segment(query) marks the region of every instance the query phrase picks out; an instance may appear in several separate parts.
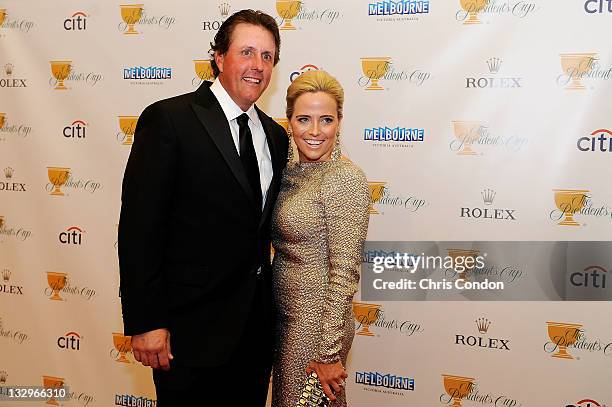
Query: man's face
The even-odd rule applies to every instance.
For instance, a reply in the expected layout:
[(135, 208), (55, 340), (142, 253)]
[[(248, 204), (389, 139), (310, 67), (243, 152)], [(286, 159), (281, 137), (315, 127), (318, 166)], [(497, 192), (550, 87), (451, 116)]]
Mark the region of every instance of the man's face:
[(215, 61), (220, 71), (218, 78), (225, 89), (237, 105), (245, 112), (251, 105), (256, 102), (268, 85), (271, 77), (276, 49), (274, 39), (271, 33), (261, 26), (241, 23), (235, 27), (230, 40), (230, 45), (226, 54), (222, 55), (215, 53)]

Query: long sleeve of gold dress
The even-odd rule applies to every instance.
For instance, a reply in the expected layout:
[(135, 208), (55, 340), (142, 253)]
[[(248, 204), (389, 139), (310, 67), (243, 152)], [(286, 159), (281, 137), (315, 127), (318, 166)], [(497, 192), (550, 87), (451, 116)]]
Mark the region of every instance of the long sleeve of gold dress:
[[(354, 330), (352, 299), (357, 290), (363, 245), (366, 237), (369, 215), (370, 196), (365, 176), (359, 168), (350, 162), (342, 160), (311, 163), (290, 163), (284, 171), (281, 189), (273, 216), (272, 237), (275, 250), (274, 264), (274, 291), (277, 307), (277, 349), (273, 371), (273, 407), (294, 407), (299, 399), (306, 376), (305, 369), (309, 361), (313, 360), (324, 363), (342, 362), (344, 366), (353, 340)], [(346, 395), (343, 389), (332, 406), (346, 406)]]

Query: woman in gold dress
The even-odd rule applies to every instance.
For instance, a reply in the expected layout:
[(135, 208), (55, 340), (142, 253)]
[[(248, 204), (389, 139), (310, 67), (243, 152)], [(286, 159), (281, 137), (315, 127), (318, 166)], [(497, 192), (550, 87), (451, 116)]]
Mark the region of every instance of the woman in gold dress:
[(347, 406), (344, 385), (346, 359), (354, 337), (353, 297), (358, 288), (359, 270), (369, 217), (370, 196), (365, 175), (359, 167), (349, 161), (340, 159), (339, 134), (344, 97), (342, 88), (337, 80), (324, 71), (310, 71), (299, 76), (288, 88), (286, 113), (289, 120), (289, 133), (297, 146), (299, 161), (288, 163), (283, 175), (281, 189), (273, 216), (272, 237), (275, 250), (274, 265), (274, 289), (277, 306), (277, 350), (273, 372), (273, 407), (295, 407), (308, 374), (315, 370), (332, 406)]

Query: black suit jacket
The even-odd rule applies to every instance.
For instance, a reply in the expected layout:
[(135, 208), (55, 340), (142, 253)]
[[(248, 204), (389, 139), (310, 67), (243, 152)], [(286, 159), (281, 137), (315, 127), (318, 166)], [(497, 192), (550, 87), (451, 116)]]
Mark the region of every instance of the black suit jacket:
[(206, 81), (197, 91), (154, 103), (145, 109), (138, 120), (134, 141), (124, 174), (118, 239), (121, 295), (125, 335), (134, 335), (160, 328), (169, 328), (175, 363), (199, 366), (220, 364), (229, 358), (244, 328), (253, 299), (258, 269), (263, 266), (265, 294), (271, 300), (271, 269), (269, 258), (271, 213), (279, 190), (282, 171), (286, 163), (288, 139), (283, 128), (257, 108), (258, 115), (265, 131), (273, 165), (273, 176), (263, 211), (259, 216), (255, 201), (232, 138), (228, 122)]

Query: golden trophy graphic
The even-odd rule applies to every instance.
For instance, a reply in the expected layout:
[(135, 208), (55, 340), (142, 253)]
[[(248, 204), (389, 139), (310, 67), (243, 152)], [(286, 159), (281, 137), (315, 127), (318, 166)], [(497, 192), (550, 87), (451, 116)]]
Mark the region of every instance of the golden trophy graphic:
[(588, 190), (570, 190), (554, 189), (555, 195), (555, 202), (557, 207), (565, 217), (558, 225), (571, 226), (580, 226), (580, 224), (573, 219), (574, 214), (582, 209), (586, 201)]
[(568, 359), (574, 359), (574, 357), (567, 352), (567, 347), (573, 345), (578, 339), (580, 335), (580, 329), (584, 325), (578, 324), (559, 323), (547, 321), (548, 329), (548, 335), (552, 342), (558, 345), (558, 352), (552, 355), (554, 357)]
[(4, 224), (4, 216), (0, 215), (0, 231), (3, 228)]
[(371, 200), (369, 211), (370, 214), (381, 214), (376, 208), (374, 208), (374, 204), (378, 203), (384, 195), (385, 191), (385, 186), (387, 182), (368, 181), (368, 187), (370, 192)]
[(365, 58), (361, 58), (362, 70), (365, 76), (369, 78), (371, 82), (369, 86), (366, 87), (365, 90), (385, 90), (378, 82), (387, 72), (390, 66), (391, 57), (367, 57)]
[[(458, 263), (458, 258), (463, 258), (461, 263), (465, 269), (464, 271), (457, 271), (455, 267), (454, 269), (459, 279), (467, 279), (467, 273), (472, 270), (475, 265), (476, 258), (480, 252), (476, 250), (462, 249), (447, 249), (449, 257), (451, 257), (454, 266)], [(465, 266), (465, 262), (467, 258), (471, 258), (472, 267)]]
[(287, 118), (273, 118), (274, 122), (275, 121), (284, 128), (286, 132), (288, 132), (288, 128), (289, 122)]
[(113, 337), (113, 343), (115, 348), (119, 353), (119, 357), (115, 360), (118, 362), (127, 363), (131, 363), (129, 359), (125, 355), (132, 350), (131, 345), (131, 336), (126, 336), (122, 333), (112, 333)]
[[(64, 387), (64, 378), (55, 377), (51, 376), (43, 376), (43, 387), (46, 389), (56, 389)], [(56, 399), (52, 396), (46, 403), (47, 404), (59, 406), (60, 405)]]
[(210, 60), (194, 60), (195, 67), (195, 71), (198, 77), (203, 81), (214, 81), (214, 76), (213, 71)]
[(297, 28), (291, 24), (291, 20), (297, 16), (301, 8), (301, 0), (276, 0), (276, 8), (279, 15), (284, 21), (283, 25), (280, 28), (280, 30), (294, 30)]
[(462, 149), (456, 154), (461, 155), (476, 155), (477, 153), (473, 151), (471, 147), (474, 140), (478, 138), (478, 131), (481, 126), (481, 122), (471, 121), (452, 121), (453, 125), (454, 133), (455, 137), (462, 143)]
[(369, 330), (369, 326), (373, 324), (377, 321), (378, 316), (380, 312), (381, 305), (377, 304), (373, 304), (358, 302), (353, 301), (353, 310), (355, 317), (356, 321), (361, 324), (361, 330), (356, 335), (373, 336), (375, 335)]
[(478, 18), (478, 13), (484, 9), (488, 2), (488, 0), (460, 0), (461, 6), (467, 13), (468, 11), (469, 16), (463, 23), (464, 25), (481, 24), (481, 22)]
[(72, 68), (72, 61), (50, 61), (51, 66), (51, 70), (53, 77), (58, 81), (54, 89), (59, 90), (67, 90), (67, 88), (64, 84), (64, 80), (68, 78)]
[(443, 378), (443, 382), (445, 390), (448, 395), (453, 398), (453, 402), (452, 407), (461, 407), (461, 400), (470, 394), (474, 385), (474, 378), (465, 377), (448, 375), (442, 374)]
[(139, 34), (139, 32), (135, 30), (134, 26), (140, 19), (142, 15), (144, 4), (132, 4), (130, 5), (120, 5), (121, 11), (121, 16), (124, 22), (127, 24), (128, 28), (124, 33), (124, 35), (130, 35)]
[(2, 126), (3, 128), (6, 121), (6, 113), (0, 112), (0, 128), (1, 130)]
[(6, 9), (0, 9), (0, 26), (2, 25), (4, 21), (7, 14), (6, 11)]
[(47, 280), (48, 284), (52, 291), (52, 295), (50, 297), (51, 300), (63, 301), (64, 299), (58, 294), (65, 286), (67, 282), (67, 273), (61, 272), (47, 272)]
[(586, 89), (584, 85), (581, 82), (582, 77), (591, 70), (597, 54), (595, 53), (570, 53), (566, 54), (560, 54), (563, 72), (571, 78), (571, 83), (568, 84), (565, 89), (570, 90), (582, 90)]
[(47, 167), (48, 171), (48, 178), (55, 189), (49, 194), (57, 196), (64, 196), (64, 194), (61, 190), (60, 187), (65, 184), (68, 180), (70, 176), (70, 168), (60, 167)]
[(124, 145), (133, 145), (133, 137), (135, 133), (136, 126), (139, 116), (119, 116), (119, 126), (121, 130), (125, 137), (122, 143)]

